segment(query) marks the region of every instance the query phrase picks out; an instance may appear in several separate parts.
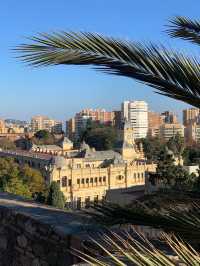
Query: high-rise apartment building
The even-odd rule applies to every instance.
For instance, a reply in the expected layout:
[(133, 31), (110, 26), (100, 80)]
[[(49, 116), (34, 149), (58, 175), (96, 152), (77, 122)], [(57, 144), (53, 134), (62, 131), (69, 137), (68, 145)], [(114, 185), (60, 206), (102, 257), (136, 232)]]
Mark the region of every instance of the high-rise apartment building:
[(148, 135), (154, 137), (159, 135), (160, 133), (160, 126), (164, 123), (163, 118), (159, 113), (150, 111), (148, 113)]
[(200, 118), (200, 109), (196, 108), (189, 108), (184, 110), (183, 111), (183, 122), (184, 126), (186, 126), (190, 124), (197, 123), (199, 123), (200, 121), (199, 122)]
[(122, 119), (125, 120), (129, 121), (134, 129), (134, 138), (138, 139), (140, 138), (144, 138), (147, 136), (148, 130), (148, 104), (144, 101), (126, 101), (122, 103)]
[(173, 112), (169, 111), (164, 111), (166, 112), (161, 113), (161, 117), (163, 118), (163, 122), (169, 124), (174, 124), (178, 123), (178, 121), (177, 117)]
[(67, 121), (66, 122), (66, 135), (70, 140), (74, 140), (75, 136), (75, 118), (72, 118)]
[(61, 134), (62, 132), (62, 122), (51, 119), (49, 117), (45, 116), (38, 115), (31, 118), (31, 127), (33, 132), (36, 132), (40, 130), (48, 130), (50, 132), (57, 134)]
[(178, 134), (183, 137), (184, 137), (184, 126), (178, 123), (165, 123), (160, 126), (160, 136), (163, 140), (167, 141), (172, 137), (176, 136)]

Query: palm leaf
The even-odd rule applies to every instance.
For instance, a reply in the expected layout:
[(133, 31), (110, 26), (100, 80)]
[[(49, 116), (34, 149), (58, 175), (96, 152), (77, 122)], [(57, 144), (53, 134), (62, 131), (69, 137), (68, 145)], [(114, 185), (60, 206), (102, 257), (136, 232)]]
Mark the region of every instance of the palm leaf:
[(97, 69), (106, 73), (128, 77), (146, 84), (156, 89), (156, 92), (161, 94), (187, 103), (197, 107), (200, 107), (200, 63), (194, 58), (190, 58), (180, 53), (170, 51), (163, 47), (150, 44), (146, 45), (101, 36), (97, 34), (87, 33), (73, 33), (61, 32), (63, 33), (46, 34), (42, 34), (37, 37), (30, 38), (33, 43), (20, 45), (15, 49), (19, 54), (19, 58), (23, 61), (33, 66), (64, 65), (90, 65)]
[(172, 37), (175, 38), (180, 38), (184, 40), (188, 40), (196, 44), (200, 45), (200, 22), (196, 20), (193, 20), (183, 17), (178, 16), (173, 19), (170, 20), (170, 24), (168, 27), (167, 33)]
[[(169, 266), (182, 265), (195, 266), (199, 265), (200, 261), (200, 256), (190, 245), (186, 244), (181, 240), (174, 236), (163, 234), (162, 238), (162, 242), (168, 247), (168, 252), (161, 250), (141, 235), (137, 235), (141, 238), (137, 240), (128, 233), (130, 232), (124, 231), (124, 233), (119, 235), (115, 233), (105, 234), (97, 240), (91, 239), (93, 250), (89, 249), (85, 252), (78, 250), (73, 250), (72, 253), (77, 256), (90, 265), (97, 265), (106, 266), (110, 265), (123, 266), (129, 265), (148, 266)], [(93, 254), (94, 250), (96, 252)]]
[(124, 207), (117, 205), (109, 203), (105, 203), (102, 205), (98, 205), (92, 208), (92, 212), (88, 211), (86, 213), (92, 217), (95, 221), (105, 226), (109, 226), (127, 224), (149, 226), (154, 228), (161, 229), (168, 233), (174, 233), (193, 243), (199, 243), (200, 235), (200, 206), (193, 204), (192, 208), (180, 211), (173, 208), (163, 210), (162, 212), (157, 210), (151, 210), (150, 208), (142, 206), (132, 207)]

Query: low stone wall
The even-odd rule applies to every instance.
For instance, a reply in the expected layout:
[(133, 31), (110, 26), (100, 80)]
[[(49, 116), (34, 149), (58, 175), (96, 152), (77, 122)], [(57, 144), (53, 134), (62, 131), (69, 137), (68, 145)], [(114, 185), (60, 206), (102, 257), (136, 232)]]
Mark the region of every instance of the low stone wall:
[(68, 251), (72, 248), (76, 248), (81, 249), (81, 242), (87, 234), (86, 231), (86, 227), (82, 225), (87, 223), (87, 219), (78, 214), (69, 213), (45, 206), (22, 200), (21, 198), (4, 193), (0, 193), (0, 266), (42, 266), (53, 265), (64, 266), (75, 264), (78, 260)]

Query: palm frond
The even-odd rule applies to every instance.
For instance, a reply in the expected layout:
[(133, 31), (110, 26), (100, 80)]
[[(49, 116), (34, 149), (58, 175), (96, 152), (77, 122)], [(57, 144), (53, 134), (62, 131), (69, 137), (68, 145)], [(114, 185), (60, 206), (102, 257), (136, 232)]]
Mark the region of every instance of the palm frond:
[(146, 45), (101, 36), (97, 34), (87, 33), (73, 33), (61, 32), (63, 33), (45, 34), (41, 34), (40, 36), (31, 38), (32, 43), (19, 45), (15, 50), (19, 53), (19, 58), (23, 61), (34, 66), (65, 65), (90, 65), (97, 69), (106, 73), (128, 77), (153, 87), (157, 93), (182, 101), (197, 107), (200, 107), (200, 63), (194, 58), (190, 58), (182, 54), (167, 50), (165, 47), (150, 44)]
[(181, 211), (173, 208), (164, 210), (163, 211), (153, 210), (147, 207), (140, 206), (134, 207), (124, 207), (117, 205), (109, 203), (105, 203), (102, 205), (98, 205), (94, 207), (92, 212), (87, 211), (87, 214), (91, 216), (95, 221), (103, 225), (108, 226), (127, 224), (137, 225), (148, 226), (155, 228), (164, 230), (166, 232), (174, 233), (180, 236), (189, 241), (194, 242), (199, 241), (200, 237), (200, 206), (193, 204), (192, 208), (183, 210)]
[(166, 245), (167, 250), (163, 250), (159, 247), (157, 247), (143, 236), (139, 235), (140, 238), (138, 240), (132, 236), (129, 232), (126, 231), (122, 234), (111, 233), (110, 236), (106, 234), (102, 236), (97, 240), (91, 239), (91, 243), (93, 247), (92, 250), (88, 248), (85, 252), (78, 250), (73, 250), (72, 253), (77, 256), (90, 265), (108, 266), (109, 265), (124, 266), (128, 265), (149, 266), (169, 266), (182, 265), (195, 266), (199, 265), (200, 261), (200, 256), (190, 245), (186, 244), (180, 239), (174, 236), (163, 234), (162, 239), (162, 243)]
[(184, 40), (188, 40), (196, 44), (200, 45), (200, 22), (196, 20), (192, 20), (188, 18), (179, 16), (176, 17), (170, 20), (170, 24), (168, 27), (167, 33), (172, 37), (175, 38), (180, 38)]

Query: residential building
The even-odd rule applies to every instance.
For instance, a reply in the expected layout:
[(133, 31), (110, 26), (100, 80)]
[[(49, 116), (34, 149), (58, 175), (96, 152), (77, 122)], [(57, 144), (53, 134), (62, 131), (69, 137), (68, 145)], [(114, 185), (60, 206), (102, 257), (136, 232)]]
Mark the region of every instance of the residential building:
[(165, 123), (160, 126), (160, 137), (164, 139), (163, 140), (167, 141), (168, 140), (172, 137), (173, 137), (178, 134), (180, 134), (180, 136), (184, 137), (184, 126), (182, 124), (176, 123)]
[(187, 125), (199, 122), (200, 110), (200, 109), (196, 108), (190, 108), (183, 110), (183, 122), (184, 126), (188, 126)]
[(166, 112), (161, 113), (161, 117), (162, 117), (164, 123), (170, 124), (174, 124), (178, 123), (178, 121), (177, 117), (173, 112), (169, 111), (164, 111)]
[(140, 138), (144, 138), (147, 136), (148, 130), (148, 104), (144, 101), (124, 101), (126, 102), (122, 103), (122, 118), (125, 122), (125, 120), (130, 121), (130, 122), (134, 129), (134, 138), (138, 139)]
[(1, 119), (0, 120), (0, 133), (7, 133), (5, 125), (5, 121)]
[(72, 118), (67, 121), (66, 122), (66, 135), (70, 140), (74, 140), (75, 136), (75, 118)]
[(148, 135), (153, 137), (158, 136), (159, 136), (160, 132), (160, 126), (164, 123), (163, 118), (159, 113), (150, 111), (148, 113)]
[(194, 122), (187, 124), (185, 128), (185, 140), (188, 145), (197, 144), (195, 143), (200, 143), (200, 124), (198, 124)]
[(144, 157), (142, 150), (137, 148), (133, 138), (133, 128), (126, 122), (122, 134), (123, 138), (120, 146), (117, 150), (97, 151), (83, 142), (79, 150), (70, 149), (71, 142), (67, 140), (67, 144), (70, 144), (67, 148), (59, 153), (57, 153), (58, 146), (51, 151), (51, 147), (33, 147), (30, 152), (20, 151), (0, 151), (0, 157), (11, 157), (21, 164), (28, 164), (33, 167), (41, 169), (47, 184), (55, 180), (60, 186), (61, 190), (65, 194), (66, 203), (69, 207), (78, 208), (90, 206), (90, 203), (102, 201), (106, 196), (108, 191), (119, 189), (126, 191), (130, 188), (132, 188), (145, 185), (145, 179), (149, 172), (155, 172), (156, 168), (156, 164), (148, 163)]
[(96, 110), (90, 109), (83, 109), (83, 110), (76, 114), (75, 117), (75, 134), (76, 138), (78, 138), (83, 130), (86, 128), (87, 123), (89, 120), (99, 122), (97, 123), (108, 125), (114, 125), (114, 112), (109, 112), (104, 109), (94, 109)]
[(37, 116), (32, 117), (31, 122), (31, 127), (33, 132), (36, 132), (40, 130), (46, 130), (53, 133), (57, 134), (61, 134), (62, 132), (62, 122), (54, 120), (49, 118), (50, 117), (44, 116), (39, 115)]

